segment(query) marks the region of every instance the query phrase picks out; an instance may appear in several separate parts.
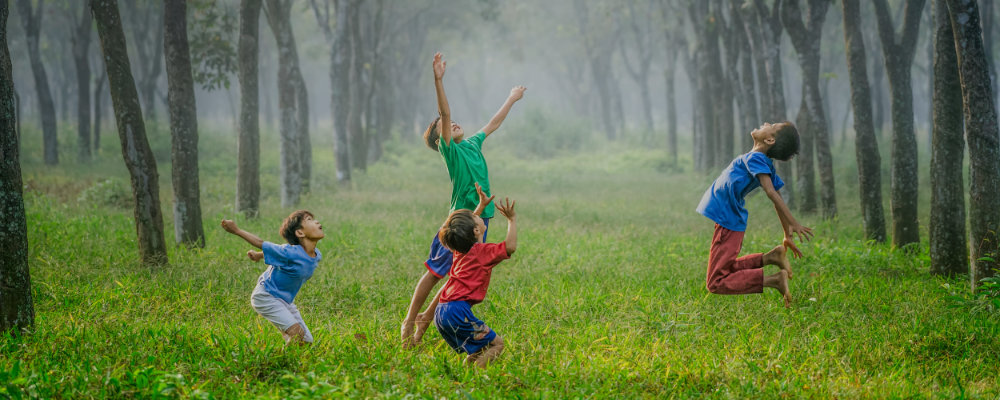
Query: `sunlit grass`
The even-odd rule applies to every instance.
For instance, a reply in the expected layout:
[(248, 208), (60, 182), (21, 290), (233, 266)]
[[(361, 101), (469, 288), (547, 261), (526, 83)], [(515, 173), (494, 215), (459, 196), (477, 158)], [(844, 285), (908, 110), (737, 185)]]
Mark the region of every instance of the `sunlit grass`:
[[(852, 398), (939, 397), (996, 398), (1000, 393), (1000, 328), (995, 317), (953, 307), (947, 296), (968, 290), (966, 281), (929, 277), (926, 253), (909, 254), (864, 241), (853, 180), (840, 178), (840, 218), (828, 222), (811, 215), (797, 215), (818, 234), (795, 264), (794, 307), (785, 310), (774, 291), (752, 296), (714, 296), (704, 290), (705, 266), (713, 224), (693, 210), (713, 176), (670, 167), (660, 149), (612, 146), (544, 160), (521, 156), (498, 135), (486, 150), (495, 195), (517, 199), (520, 232), (518, 253), (496, 269), (486, 301), (476, 307), (476, 314), (505, 337), (509, 347), (499, 361), (481, 373), (467, 369), (432, 329), (423, 347), (409, 352), (398, 345), (396, 335), (433, 234), (447, 213), (450, 185), (441, 159), (416, 141), (393, 141), (385, 160), (356, 175), (351, 188), (336, 187), (331, 144), (322, 137), (314, 140), (314, 185), (300, 205), (317, 214), (327, 236), (319, 245), (325, 259), (295, 300), (318, 342), (310, 347), (283, 347), (279, 333), (249, 307), (249, 295), (262, 266), (244, 258), (249, 245), (217, 227), (221, 218), (236, 218), (243, 228), (276, 242), (279, 221), (292, 210), (279, 207), (275, 135), (264, 135), (262, 217), (246, 221), (234, 213), (235, 138), (203, 132), (200, 175), (207, 248), (191, 250), (171, 247), (170, 266), (152, 271), (139, 265), (130, 210), (77, 203), (78, 192), (109, 176), (128, 182), (113, 136), (104, 136), (106, 149), (93, 164), (79, 167), (65, 150), (62, 165), (45, 168), (36, 156), (40, 140), (26, 138), (25, 174), (33, 294), (37, 316), (31, 335), (0, 338), (0, 397), (77, 398), (134, 397), (394, 397), (557, 398), (590, 397)], [(780, 242), (780, 228), (766, 197), (750, 198), (751, 220), (743, 252), (765, 251)], [(159, 159), (167, 241), (173, 241), (169, 165)], [(498, 218), (491, 225), (490, 241), (500, 241), (507, 224)]]

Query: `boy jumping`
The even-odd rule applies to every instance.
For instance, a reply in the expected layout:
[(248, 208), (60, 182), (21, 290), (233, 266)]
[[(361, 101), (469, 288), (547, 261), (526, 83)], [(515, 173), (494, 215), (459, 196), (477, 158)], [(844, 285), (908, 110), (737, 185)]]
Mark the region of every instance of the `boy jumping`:
[[(514, 86), (505, 102), (488, 123), (470, 138), (465, 138), (463, 128), (451, 120), (450, 109), (443, 86), (443, 77), (447, 66), (439, 52), (432, 58), (439, 117), (431, 122), (424, 134), (425, 143), (431, 149), (440, 153), (447, 168), (452, 185), (451, 211), (475, 208), (478, 200), (475, 184), (481, 185), (486, 194), (490, 192), (488, 168), (482, 153), (482, 146), (485, 139), (501, 126), (514, 103), (521, 99), (525, 90), (523, 86)], [(418, 314), (427, 297), (439, 280), (449, 273), (452, 263), (452, 252), (441, 244), (437, 233), (432, 240), (428, 257), (425, 263), (426, 271), (416, 286), (401, 328), (401, 336), (404, 346), (411, 346), (419, 343), (424, 333), (434, 319), (434, 313), (437, 299), (433, 300), (424, 313)], [(486, 227), (494, 213), (494, 204), (489, 204), (482, 212), (482, 218)], [(487, 230), (483, 229), (482, 236), (485, 241)]]
[(284, 220), (279, 231), (288, 244), (280, 245), (264, 241), (257, 236), (241, 229), (231, 220), (222, 220), (221, 225), (225, 230), (242, 238), (262, 251), (249, 250), (246, 254), (253, 261), (263, 260), (269, 266), (260, 276), (251, 296), (251, 304), (255, 311), (279, 329), (286, 342), (313, 343), (313, 337), (293, 301), (300, 288), (312, 275), (323, 254), (315, 246), (325, 236), (321, 225), (309, 211), (300, 210), (294, 212)]
[[(798, 223), (777, 191), (785, 185), (776, 172), (772, 159), (787, 161), (799, 151), (799, 138), (797, 130), (791, 122), (786, 121), (775, 124), (766, 123), (751, 132), (754, 143), (752, 150), (734, 159), (704, 194), (697, 208), (698, 212), (716, 222), (714, 235), (710, 250), (706, 284), (708, 290), (715, 294), (739, 294), (762, 293), (764, 287), (776, 288), (783, 296), (785, 306), (789, 307), (791, 299), (787, 281), (792, 278), (792, 270), (785, 251), (790, 249), (796, 257), (801, 257), (803, 253), (794, 245), (793, 234), (798, 236), (800, 240), (809, 240), (813, 235), (811, 229)], [(784, 242), (766, 254), (758, 253), (737, 258), (741, 249), (749, 212), (744, 208), (746, 196), (759, 186), (773, 203), (784, 232)], [(764, 265), (777, 265), (781, 271), (765, 277), (762, 269)]]
[(484, 234), (486, 227), (484, 220), (479, 215), (491, 201), (477, 185), (480, 202), (474, 211), (463, 209), (451, 213), (439, 233), (440, 242), (454, 252), (454, 261), (449, 273), (449, 278), (438, 295), (440, 303), (436, 308), (435, 325), (442, 337), (457, 352), (464, 352), (468, 354), (464, 362), (467, 366), (473, 364), (482, 368), (500, 355), (504, 347), (504, 339), (471, 312), (471, 307), (483, 301), (489, 285), (493, 268), (503, 260), (507, 259), (515, 252), (517, 244), (517, 230), (515, 220), (514, 202), (507, 199), (494, 207), (508, 220), (508, 227), (505, 241), (500, 243), (485, 243)]

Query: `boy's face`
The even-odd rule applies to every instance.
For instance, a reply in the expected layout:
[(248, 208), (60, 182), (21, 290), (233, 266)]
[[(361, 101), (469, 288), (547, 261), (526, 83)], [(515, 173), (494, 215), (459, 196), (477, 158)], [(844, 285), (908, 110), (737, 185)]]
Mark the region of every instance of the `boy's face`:
[(483, 219), (478, 216), (474, 216), (476, 223), (476, 227), (474, 228), (474, 232), (476, 236), (476, 241), (480, 243), (484, 242), (483, 235), (486, 230), (486, 226)]
[(300, 237), (312, 240), (317, 241), (325, 237), (325, 235), (322, 229), (321, 223), (317, 221), (312, 215), (305, 215), (301, 224), (301, 228), (296, 231), (296, 234)]
[[(460, 125), (453, 121), (451, 121), (451, 135), (453, 143), (458, 143), (462, 141), (464, 137), (464, 132)], [(442, 123), (439, 119), (438, 126), (438, 132), (442, 132)]]
[(766, 122), (758, 128), (752, 131), (751, 135), (755, 142), (763, 143), (768, 145), (772, 145), (774, 144), (779, 125)]

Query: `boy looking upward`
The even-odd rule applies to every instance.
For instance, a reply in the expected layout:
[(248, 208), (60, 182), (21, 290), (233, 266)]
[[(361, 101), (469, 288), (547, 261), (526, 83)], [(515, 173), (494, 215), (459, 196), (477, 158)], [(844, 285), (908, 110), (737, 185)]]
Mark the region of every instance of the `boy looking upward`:
[[(754, 143), (752, 150), (734, 159), (703, 195), (697, 211), (715, 222), (715, 231), (710, 250), (706, 284), (708, 291), (717, 294), (738, 294), (761, 293), (764, 287), (774, 288), (782, 294), (786, 308), (790, 305), (791, 299), (788, 283), (792, 276), (791, 266), (786, 256), (786, 250), (791, 250), (796, 257), (803, 256), (792, 239), (797, 234), (800, 240), (809, 240), (813, 235), (811, 229), (798, 223), (777, 191), (785, 185), (776, 172), (772, 159), (787, 161), (799, 151), (799, 138), (797, 130), (791, 122), (786, 121), (775, 124), (766, 123), (751, 132)], [(749, 212), (744, 208), (746, 196), (758, 187), (763, 189), (767, 196), (773, 203), (784, 232), (783, 243), (765, 254), (757, 253), (737, 258), (741, 249)], [(780, 269), (778, 273), (764, 277), (763, 265), (777, 265)]]

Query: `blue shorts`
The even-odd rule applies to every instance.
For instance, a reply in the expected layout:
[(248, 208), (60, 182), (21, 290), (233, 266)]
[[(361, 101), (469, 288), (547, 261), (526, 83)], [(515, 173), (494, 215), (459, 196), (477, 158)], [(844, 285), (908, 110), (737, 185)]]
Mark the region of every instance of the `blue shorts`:
[(435, 313), (435, 324), (438, 331), (448, 344), (457, 352), (465, 352), (469, 354), (474, 354), (490, 343), (497, 337), (497, 333), (473, 315), (470, 304), (462, 300), (453, 302), (441, 303), (437, 306)]
[[(427, 269), (438, 278), (444, 278), (448, 273), (452, 265), (453, 257), (452, 252), (440, 243), (437, 232), (435, 232), (430, 248), (428, 259), (424, 262)], [(487, 235), (490, 218), (484, 218), (483, 221), (487, 228), (483, 235), (484, 242)]]

